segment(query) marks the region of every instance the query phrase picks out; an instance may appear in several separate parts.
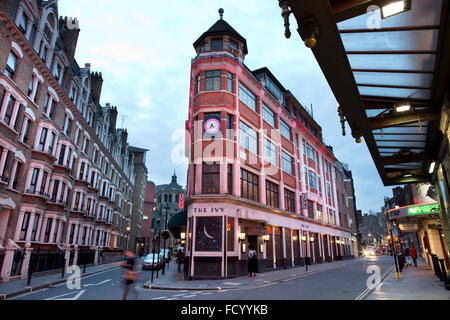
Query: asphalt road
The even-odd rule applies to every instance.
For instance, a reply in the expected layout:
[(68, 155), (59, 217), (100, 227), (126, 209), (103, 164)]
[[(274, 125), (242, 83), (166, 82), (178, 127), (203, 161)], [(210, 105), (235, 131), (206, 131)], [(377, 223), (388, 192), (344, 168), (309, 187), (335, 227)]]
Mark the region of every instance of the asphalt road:
[[(375, 281), (370, 281), (374, 271), (381, 276), (393, 273), (388, 271), (392, 271), (393, 259), (389, 256), (379, 256), (381, 257), (364, 258), (352, 264), (318, 272), (314, 272), (287, 280), (258, 286), (251, 288), (244, 288), (218, 291), (156, 290), (143, 289), (143, 285), (150, 277), (151, 271), (142, 272), (139, 280), (135, 286), (135, 290), (128, 295), (128, 300), (259, 300), (347, 300), (364, 299), (372, 293), (368, 288), (368, 281), (374, 285)], [(65, 283), (58, 286), (37, 291), (12, 298), (12, 300), (122, 300), (123, 288), (121, 280), (122, 272), (120, 267), (93, 275), (81, 279), (80, 288), (69, 289)], [(240, 278), (235, 278), (233, 282), (238, 282)]]

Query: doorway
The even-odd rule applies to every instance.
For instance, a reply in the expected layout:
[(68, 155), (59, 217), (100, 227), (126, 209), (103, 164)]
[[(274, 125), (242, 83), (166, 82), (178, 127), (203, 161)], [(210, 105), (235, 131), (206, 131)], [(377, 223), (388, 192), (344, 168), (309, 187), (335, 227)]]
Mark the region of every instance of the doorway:
[(258, 248), (257, 239), (257, 235), (248, 235), (247, 237), (248, 243), (248, 247), (250, 251), (250, 247), (254, 247), (253, 248), (259, 255)]

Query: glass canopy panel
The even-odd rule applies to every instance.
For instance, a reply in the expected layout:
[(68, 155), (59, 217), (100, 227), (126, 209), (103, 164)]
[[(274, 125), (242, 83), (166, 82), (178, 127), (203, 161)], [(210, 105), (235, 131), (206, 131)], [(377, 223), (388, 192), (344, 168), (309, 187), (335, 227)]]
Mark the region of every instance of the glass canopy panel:
[(410, 168), (416, 169), (420, 169), (423, 167), (423, 163), (417, 162), (413, 162), (415, 163), (409, 163), (394, 165), (388, 165), (384, 167), (387, 169), (412, 169)]
[(357, 84), (373, 84), (388, 85), (405, 86), (424, 87), (428, 88), (432, 86), (433, 74), (415, 73), (401, 73), (379, 72), (353, 72)]
[(404, 89), (396, 88), (374, 87), (358, 86), (359, 91), (361, 95), (370, 95), (375, 96), (386, 97), (405, 98), (406, 100), (409, 98), (420, 99), (424, 99), (428, 100), (431, 99), (431, 90), (415, 89)]
[(384, 111), (386, 110), (384, 109), (366, 109), (367, 118), (368, 117), (375, 117), (377, 116)]
[(425, 141), (421, 142), (417, 142), (399, 141), (376, 141), (376, 146), (377, 144), (378, 148), (385, 147), (394, 147), (409, 148), (413, 147), (418, 148), (424, 148), (425, 146)]
[(425, 150), (421, 149), (416, 149), (408, 147), (404, 148), (389, 148), (379, 147), (378, 150), (380, 153), (383, 152), (387, 152), (398, 153), (402, 150), (403, 151), (407, 150), (406, 149), (412, 152), (419, 153), (423, 152)]
[(393, 51), (416, 50), (436, 50), (439, 30), (421, 30), (399, 31), (375, 32), (340, 33), (346, 51)]
[(352, 69), (377, 69), (400, 70), (434, 71), (435, 63), (435, 54), (347, 54)]
[(405, 26), (420, 26), (439, 25), (440, 23), (441, 10), (442, 6), (442, 0), (412, 0), (411, 6), (411, 10), (385, 19), (381, 19), (380, 10), (369, 11), (378, 8), (375, 6), (368, 8), (368, 13), (343, 21), (337, 24), (339, 29), (360, 29), (381, 27), (382, 28)]

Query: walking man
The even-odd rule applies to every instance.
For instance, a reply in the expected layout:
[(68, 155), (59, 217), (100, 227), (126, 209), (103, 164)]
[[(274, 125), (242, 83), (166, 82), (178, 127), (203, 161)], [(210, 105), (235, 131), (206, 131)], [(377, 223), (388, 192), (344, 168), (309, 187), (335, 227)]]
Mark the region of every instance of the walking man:
[(410, 248), (409, 249), (410, 255), (413, 260), (415, 268), (416, 266), (417, 268), (417, 252), (414, 246), (414, 244), (411, 244)]
[(254, 245), (249, 245), (248, 258), (248, 267), (249, 277), (254, 277), (256, 276), (258, 260), (257, 259), (257, 255), (256, 251), (253, 246)]
[(178, 273), (181, 272), (181, 264), (183, 264), (184, 260), (184, 254), (182, 250), (180, 249), (178, 249), (178, 252), (176, 254), (176, 260), (178, 267)]

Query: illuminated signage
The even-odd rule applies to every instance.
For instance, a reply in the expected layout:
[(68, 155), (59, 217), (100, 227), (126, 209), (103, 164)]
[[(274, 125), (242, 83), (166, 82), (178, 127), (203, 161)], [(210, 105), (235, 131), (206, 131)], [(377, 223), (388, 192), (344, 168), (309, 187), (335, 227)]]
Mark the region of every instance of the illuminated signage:
[(416, 215), (427, 214), (438, 213), (439, 211), (439, 206), (436, 202), (435, 204), (430, 204), (420, 205), (416, 206), (408, 207), (408, 215)]

